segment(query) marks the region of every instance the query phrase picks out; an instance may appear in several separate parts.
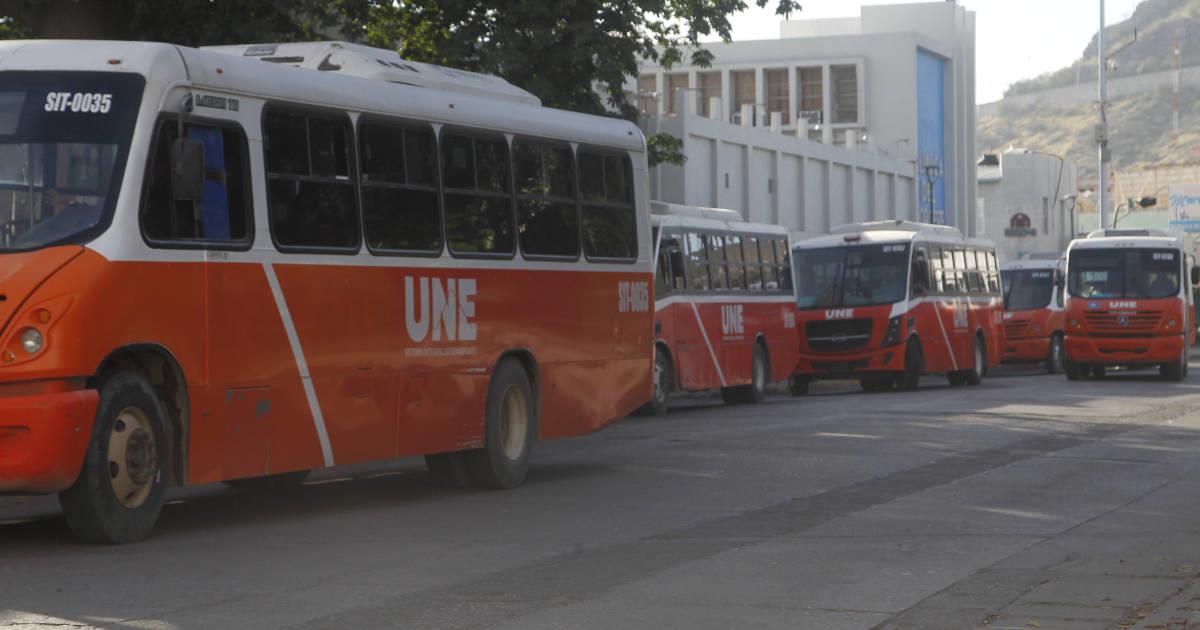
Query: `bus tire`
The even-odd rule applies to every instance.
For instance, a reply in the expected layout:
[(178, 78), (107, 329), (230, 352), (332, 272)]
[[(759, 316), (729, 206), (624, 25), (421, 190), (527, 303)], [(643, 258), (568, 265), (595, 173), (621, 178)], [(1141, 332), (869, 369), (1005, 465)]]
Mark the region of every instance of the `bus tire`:
[(296, 487), (303, 483), (310, 474), (309, 469), (256, 477), (224, 480), (223, 484), (234, 489), (245, 490), (270, 489), (283, 489)]
[(1188, 350), (1185, 343), (1185, 347), (1180, 358), (1177, 361), (1160, 365), (1160, 375), (1166, 380), (1174, 382), (1181, 382), (1187, 374)]
[(437, 487), (446, 488), (461, 488), (465, 489), (474, 487), (475, 483), (467, 464), (463, 452), (451, 452), (425, 455), (425, 462), (431, 484)]
[(669, 406), (669, 397), (673, 387), (674, 380), (669, 359), (665, 351), (661, 348), (656, 348), (655, 353), (654, 376), (654, 384), (651, 402), (643, 406), (642, 410), (645, 415), (661, 416), (667, 413)]
[(485, 447), (464, 454), (474, 480), (484, 487), (492, 489), (512, 489), (522, 484), (527, 474), (531, 453), (537, 429), (536, 404), (529, 378), (521, 364), (513, 359), (504, 359), (496, 368), (489, 387), (485, 419)]
[(1068, 360), (1066, 360), (1064, 364), (1064, 370), (1069, 381), (1077, 381), (1083, 379), (1087, 370), (1085, 365)]
[(1049, 374), (1057, 374), (1063, 372), (1065, 368), (1065, 357), (1063, 345), (1063, 338), (1061, 333), (1054, 333), (1051, 338), (1045, 365), (1046, 372)]
[(947, 380), (952, 387), (965, 386), (967, 379), (964, 371), (952, 371), (947, 373)]
[(756, 404), (765, 400), (767, 384), (769, 377), (769, 367), (767, 363), (765, 352), (760, 343), (754, 343), (751, 366), (751, 383), (746, 385), (722, 388), (721, 395), (725, 404)]
[(102, 387), (94, 425), (79, 476), (73, 485), (58, 495), (66, 521), (73, 533), (85, 541), (101, 544), (131, 543), (143, 539), (151, 532), (161, 513), (169, 471), (169, 443), (166, 437), (166, 412), (152, 384), (144, 375), (134, 372), (120, 372), (108, 379)]
[(794, 397), (801, 397), (809, 395), (811, 381), (808, 377), (796, 375), (792, 375), (788, 381), (788, 386), (789, 394)]
[(914, 391), (918, 389), (921, 375), (924, 369), (923, 352), (919, 339), (911, 338), (906, 345), (905, 356), (905, 367), (896, 384), (897, 389), (904, 391)]
[(973, 364), (971, 368), (965, 371), (964, 375), (966, 384), (970, 386), (976, 386), (982, 383), (986, 372), (987, 362), (987, 356), (985, 344), (982, 335), (976, 335), (973, 356)]

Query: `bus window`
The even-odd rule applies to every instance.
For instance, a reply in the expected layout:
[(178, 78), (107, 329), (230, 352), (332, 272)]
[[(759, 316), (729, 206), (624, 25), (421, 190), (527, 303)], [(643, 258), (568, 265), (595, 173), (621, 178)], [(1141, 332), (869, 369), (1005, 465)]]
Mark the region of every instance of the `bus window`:
[(268, 186), (268, 207), (273, 239), (280, 248), (319, 248), (356, 250), (360, 242), (354, 182), (350, 175), (349, 148), (352, 144), (349, 122), (343, 116), (294, 113), (269, 109), (264, 118), (264, 133)]
[(516, 177), (517, 201), (518, 238), (523, 254), (527, 256), (550, 256), (576, 258), (579, 253), (579, 219), (574, 184), (575, 178), (573, 157), (569, 146), (538, 143), (518, 139), (514, 144), (514, 168)]
[[(763, 261), (763, 283), (765, 291), (777, 291), (780, 285), (778, 280), (779, 276), (778, 266), (779, 254), (783, 252), (776, 252), (776, 246), (779, 242), (774, 239), (764, 238), (760, 240), (760, 254)], [(790, 268), (787, 272), (790, 278), (791, 273)]]
[(451, 253), (460, 256), (511, 256), (515, 249), (512, 198), (510, 194), (508, 146), (502, 137), (476, 137), (448, 131), (441, 136), (446, 235)]
[(665, 236), (660, 246), (655, 288), (656, 298), (666, 295), (674, 291), (687, 289), (684, 269), (685, 263), (682, 254), (679, 240), (673, 235)]
[(247, 144), (244, 134), (230, 127), (188, 125), (185, 133), (190, 138), (200, 141), (204, 147), (206, 173), (201, 201), (175, 200), (171, 188), (171, 147), (178, 133), (177, 121), (163, 120), (160, 124), (150, 170), (146, 199), (141, 211), (142, 228), (148, 240), (158, 243), (173, 241), (203, 241), (213, 243), (240, 243), (249, 245), (252, 221), (248, 197)]
[(690, 231), (687, 235), (687, 244), (688, 266), (689, 285), (692, 289), (704, 291), (709, 290), (711, 285), (708, 273), (707, 254), (703, 235)]
[(710, 276), (712, 281), (712, 288), (716, 290), (725, 290), (729, 288), (726, 271), (725, 250), (724, 240), (722, 236), (716, 235), (707, 235), (706, 238), (708, 246)]
[(433, 130), (427, 127), (404, 127), (364, 122), (359, 129), (360, 158), (365, 238), (371, 251), (384, 251), (438, 253), (442, 247), (442, 227), (435, 176), (436, 153)]
[(924, 248), (919, 248), (914, 253), (913, 259), (910, 271), (910, 298), (917, 298), (926, 296), (929, 292), (928, 263), (928, 259)]
[(633, 262), (638, 256), (638, 238), (632, 181), (632, 166), (629, 157), (597, 153), (581, 150), (578, 155), (580, 187), (583, 198), (581, 218), (585, 253), (589, 258), (610, 259)]
[(739, 235), (725, 235), (725, 256), (728, 264), (729, 284), (731, 289), (746, 290), (746, 281), (745, 266), (742, 247), (742, 240)]
[(931, 277), (930, 282), (929, 293), (935, 294), (942, 292), (943, 281), (942, 258), (941, 249), (938, 247), (929, 247), (927, 254), (928, 258)]
[(954, 294), (959, 291), (957, 279), (957, 273), (952, 249), (947, 248), (942, 250), (943, 254), (943, 275), (942, 292)]
[(762, 261), (759, 250), (759, 241), (757, 237), (747, 236), (742, 239), (743, 241), (747, 286), (750, 291), (759, 292), (763, 291), (763, 278)]
[(780, 280), (779, 285), (779, 291), (786, 293), (791, 293), (793, 289), (793, 278), (790, 260), (791, 257), (788, 248), (787, 241), (783, 239), (779, 239), (775, 241), (777, 250), (781, 252), (780, 261), (777, 267), (777, 273)]

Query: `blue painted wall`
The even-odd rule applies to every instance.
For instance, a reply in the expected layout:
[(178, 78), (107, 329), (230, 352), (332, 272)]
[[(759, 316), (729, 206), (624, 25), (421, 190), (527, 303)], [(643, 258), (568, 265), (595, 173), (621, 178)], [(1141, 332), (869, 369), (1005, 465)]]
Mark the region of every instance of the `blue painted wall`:
[(933, 163), (941, 167), (941, 176), (933, 180), (933, 223), (954, 225), (953, 213), (946, 213), (946, 177), (950, 175), (949, 166), (946, 160), (946, 148), (945, 75), (943, 58), (923, 50), (917, 50), (917, 63), (918, 157), (920, 183), (918, 189), (921, 193), (918, 198), (919, 208), (923, 214), (929, 210), (929, 181), (924, 172), (924, 165)]

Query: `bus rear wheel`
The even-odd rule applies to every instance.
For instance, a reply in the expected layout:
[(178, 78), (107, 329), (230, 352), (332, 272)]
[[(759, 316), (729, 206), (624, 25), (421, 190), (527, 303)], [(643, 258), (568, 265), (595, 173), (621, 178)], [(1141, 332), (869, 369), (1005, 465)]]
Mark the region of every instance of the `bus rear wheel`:
[(1046, 361), (1046, 370), (1048, 374), (1056, 374), (1064, 371), (1065, 367), (1065, 356), (1063, 346), (1063, 338), (1061, 334), (1055, 333), (1051, 338), (1050, 345)]
[(655, 355), (652, 396), (651, 400), (636, 410), (636, 414), (646, 416), (659, 416), (664, 415), (668, 412), (670, 394), (673, 389), (674, 378), (669, 359), (665, 351), (661, 348), (656, 348)]
[(895, 386), (902, 391), (914, 391), (918, 389), (921, 375), (924, 369), (923, 352), (919, 340), (913, 338), (908, 341), (905, 352), (905, 367)]
[(766, 389), (769, 378), (769, 369), (764, 351), (761, 344), (755, 343), (752, 354), (751, 371), (751, 383), (747, 385), (723, 388), (721, 390), (722, 399), (727, 404), (754, 404), (762, 402), (766, 396)]
[(485, 448), (463, 453), (475, 481), (486, 488), (497, 489), (512, 489), (522, 484), (527, 474), (531, 453), (537, 430), (537, 422), (535, 400), (528, 376), (520, 363), (513, 359), (504, 359), (496, 368), (489, 387), (485, 420)]
[(964, 378), (967, 385), (972, 386), (981, 385), (986, 371), (987, 361), (986, 349), (983, 338), (977, 335), (975, 339), (973, 357), (973, 363), (972, 367), (965, 371)]
[(79, 477), (73, 485), (58, 495), (68, 526), (79, 537), (89, 542), (105, 544), (129, 543), (143, 539), (151, 532), (161, 512), (169, 467), (169, 443), (166, 438), (165, 410), (153, 386), (144, 375), (133, 372), (121, 372), (108, 379), (102, 387), (95, 421)]

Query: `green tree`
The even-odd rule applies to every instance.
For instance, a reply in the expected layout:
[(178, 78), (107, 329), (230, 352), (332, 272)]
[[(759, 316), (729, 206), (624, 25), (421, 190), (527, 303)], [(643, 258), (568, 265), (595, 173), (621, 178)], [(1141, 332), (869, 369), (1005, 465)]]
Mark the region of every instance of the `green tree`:
[[(698, 46), (700, 38), (715, 35), (726, 41), (730, 40), (730, 16), (749, 7), (743, 0), (402, 0), (373, 2), (365, 22), (359, 25), (363, 40), (379, 47), (396, 48), (406, 58), (498, 75), (538, 96), (547, 106), (595, 114), (614, 114), (635, 121), (638, 113), (624, 91), (625, 79), (637, 73), (640, 59), (654, 60), (668, 67), (688, 56), (694, 65), (708, 66), (713, 55)], [(682, 163), (682, 142), (666, 134), (648, 139), (651, 162)], [(795, 0), (775, 0), (776, 13), (785, 17), (802, 9)], [(773, 0), (752, 0), (760, 8)]]

